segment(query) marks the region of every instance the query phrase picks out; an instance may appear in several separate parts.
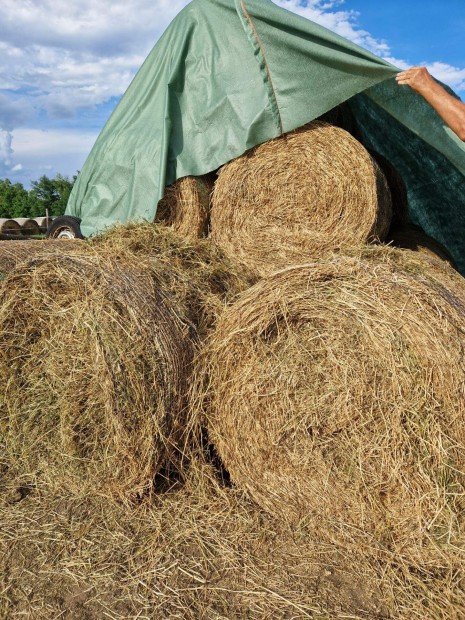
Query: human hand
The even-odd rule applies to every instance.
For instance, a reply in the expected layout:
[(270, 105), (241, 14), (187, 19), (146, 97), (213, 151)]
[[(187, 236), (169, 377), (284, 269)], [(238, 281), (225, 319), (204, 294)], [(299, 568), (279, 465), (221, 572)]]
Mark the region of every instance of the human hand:
[(425, 67), (412, 67), (397, 74), (396, 80), (399, 85), (407, 85), (420, 94), (424, 94), (429, 89), (434, 86), (435, 82), (433, 78)]

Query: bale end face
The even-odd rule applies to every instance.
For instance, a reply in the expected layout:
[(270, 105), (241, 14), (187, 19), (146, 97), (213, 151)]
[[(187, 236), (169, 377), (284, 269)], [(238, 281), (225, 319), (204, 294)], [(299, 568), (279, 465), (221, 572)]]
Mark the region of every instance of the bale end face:
[(385, 177), (376, 163), (362, 145), (344, 130), (328, 124), (314, 121), (307, 126), (282, 138), (266, 142), (222, 167), (219, 173), (212, 196), (211, 231), (212, 238), (228, 255), (242, 262), (262, 276), (291, 265), (322, 257), (333, 250), (383, 239), (389, 228), (392, 212), (391, 198)]

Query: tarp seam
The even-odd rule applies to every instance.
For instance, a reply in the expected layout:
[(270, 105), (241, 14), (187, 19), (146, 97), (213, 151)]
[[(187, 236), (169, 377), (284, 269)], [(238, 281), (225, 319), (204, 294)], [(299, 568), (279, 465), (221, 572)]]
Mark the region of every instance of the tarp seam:
[(276, 111), (279, 120), (279, 124), (282, 136), (285, 136), (284, 128), (274, 87), (270, 69), (268, 64), (263, 45), (257, 30), (245, 6), (244, 0), (240, 0), (240, 4), (245, 17), (248, 21), (260, 50), (268, 76), (271, 92), (273, 98)]

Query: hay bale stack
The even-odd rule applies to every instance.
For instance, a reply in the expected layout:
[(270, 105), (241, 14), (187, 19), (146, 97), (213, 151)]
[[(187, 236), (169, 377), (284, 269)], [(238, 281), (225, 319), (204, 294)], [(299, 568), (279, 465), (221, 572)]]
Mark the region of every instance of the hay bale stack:
[(318, 258), (332, 250), (384, 238), (391, 221), (391, 199), (384, 175), (363, 146), (343, 129), (316, 120), (299, 131), (261, 145), (221, 168), (212, 194), (211, 234), (213, 239), (228, 255), (240, 261), (262, 276), (282, 268)]
[(151, 489), (154, 475), (173, 458), (177, 451), (182, 451), (189, 424), (184, 398), (194, 346), (195, 330), (183, 317), (183, 309), (168, 289), (155, 265), (144, 265), (142, 260), (135, 261), (129, 256), (116, 262), (103, 254), (85, 256), (56, 255), (38, 257), (19, 265), (5, 280), (0, 295), (0, 433), (5, 439), (8, 457), (23, 474), (34, 473), (53, 484), (64, 485), (70, 489), (88, 485), (102, 493), (131, 500)]
[(286, 521), (303, 524), (322, 540), (334, 541), (349, 549), (366, 549), (374, 557), (428, 567), (447, 566), (450, 549), (462, 547), (461, 532), (465, 486), (465, 289), (463, 279), (449, 268), (391, 248), (373, 248), (315, 263), (284, 270), (250, 288), (223, 314), (205, 352), (200, 376), (205, 383), (195, 387), (193, 400), (205, 415), (211, 439), (236, 485), (245, 490), (265, 509)]
[(438, 258), (449, 263), (451, 267), (456, 268), (455, 262), (443, 245), (428, 235), (420, 228), (413, 225), (409, 225), (390, 232), (386, 240), (387, 243), (391, 243), (395, 247), (418, 252), (434, 258)]
[(0, 241), (0, 272), (5, 274), (11, 271), (15, 268), (16, 264), (29, 259), (38, 254), (43, 254), (68, 253), (75, 250), (82, 251), (85, 247), (83, 243), (77, 240), (73, 240), (73, 242), (61, 240), (51, 240), (16, 240)]
[(213, 188), (213, 180), (211, 176), (206, 175), (199, 177), (189, 176), (181, 178), (172, 185), (165, 188), (165, 195), (158, 203), (155, 221), (171, 227), (176, 232), (190, 238), (198, 238), (206, 236), (209, 214), (210, 195)]

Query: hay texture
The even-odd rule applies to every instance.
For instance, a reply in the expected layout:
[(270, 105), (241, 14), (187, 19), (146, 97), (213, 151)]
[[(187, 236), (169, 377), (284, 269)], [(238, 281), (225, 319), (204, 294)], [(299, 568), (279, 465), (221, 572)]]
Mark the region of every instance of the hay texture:
[(180, 618), (184, 620), (248, 618), (258, 620), (301, 618), (386, 618), (378, 576), (365, 557), (343, 555), (338, 550), (308, 538), (305, 531), (295, 532), (261, 513), (237, 491), (221, 484), (209, 467), (192, 464), (186, 484), (130, 509), (110, 499), (88, 496), (69, 498), (63, 492), (45, 493), (25, 485), (0, 485), (0, 613), (2, 619), (28, 618), (55, 619), (60, 616), (79, 619)]
[(260, 275), (266, 275), (281, 268), (318, 258), (332, 250), (385, 238), (391, 219), (391, 199), (385, 178), (377, 165), (362, 145), (343, 129), (316, 120), (304, 128), (281, 138), (264, 143), (221, 168), (212, 194), (211, 237), (227, 255), (243, 263)]
[(94, 254), (77, 256), (58, 255), (37, 257), (20, 265), (4, 280), (0, 295), (0, 434), (5, 442), (8, 459), (25, 475), (32, 474), (72, 489), (86, 485), (103, 494), (132, 499), (151, 489), (154, 475), (182, 450), (189, 424), (184, 401), (187, 377), (193, 353), (194, 328), (183, 318), (181, 307), (167, 289), (155, 267), (127, 257), (116, 262), (107, 256)]
[(97, 253), (103, 252), (117, 260), (131, 253), (135, 261), (146, 260), (158, 266), (158, 272), (163, 278), (165, 286), (182, 304), (185, 316), (196, 328), (201, 339), (207, 334), (226, 305), (256, 280), (253, 275), (230, 259), (208, 239), (194, 239), (178, 234), (170, 228), (158, 223), (145, 223), (116, 226), (105, 234), (89, 241), (89, 246)]
[(29, 218), (21, 220), (21, 234), (25, 236), (31, 236), (40, 234), (40, 228), (38, 223), (35, 219)]
[(165, 188), (165, 195), (158, 203), (155, 221), (171, 227), (176, 233), (191, 238), (198, 238), (206, 236), (209, 214), (210, 195), (213, 188), (213, 177), (207, 176), (195, 177), (191, 175), (180, 179), (173, 184)]
[(29, 259), (39, 254), (43, 254), (68, 253), (78, 248), (82, 251), (85, 245), (78, 240), (73, 240), (71, 244), (69, 240), (50, 240), (16, 240), (0, 241), (0, 272), (5, 274), (13, 270), (18, 263)]
[(236, 485), (247, 492), (265, 509), (280, 518), (307, 527), (322, 540), (335, 541), (348, 549), (365, 549), (371, 556), (432, 571), (450, 568), (455, 548), (463, 554), (465, 443), (465, 289), (462, 278), (452, 270), (391, 248), (372, 248), (312, 264), (290, 268), (265, 279), (244, 293), (238, 302), (225, 311), (204, 354), (201, 375), (206, 384), (195, 387), (194, 402), (202, 404), (211, 439)]

